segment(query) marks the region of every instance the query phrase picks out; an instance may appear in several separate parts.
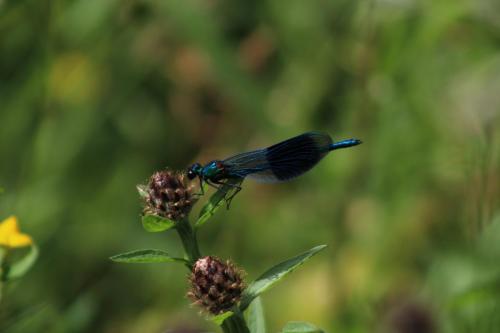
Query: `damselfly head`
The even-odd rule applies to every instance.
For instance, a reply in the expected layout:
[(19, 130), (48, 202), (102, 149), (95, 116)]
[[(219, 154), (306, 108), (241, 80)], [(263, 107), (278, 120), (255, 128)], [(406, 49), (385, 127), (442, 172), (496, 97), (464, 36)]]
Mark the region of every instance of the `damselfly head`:
[(195, 163), (189, 167), (187, 171), (187, 177), (191, 180), (195, 178), (201, 174), (202, 167), (200, 163)]

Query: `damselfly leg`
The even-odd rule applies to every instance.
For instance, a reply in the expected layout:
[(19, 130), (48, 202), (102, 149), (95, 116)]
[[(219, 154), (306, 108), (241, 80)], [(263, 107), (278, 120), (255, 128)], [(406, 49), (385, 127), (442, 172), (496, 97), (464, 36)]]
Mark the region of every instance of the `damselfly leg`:
[[(226, 186), (230, 186), (228, 187), (232, 188), (227, 191), (226, 191), (224, 199), (226, 202), (226, 207), (228, 210), (233, 199), (242, 189), (240, 185), (242, 181), (242, 180), (235, 184), (231, 183), (231, 180), (229, 180), (225, 182), (219, 182), (221, 181), (213, 182), (221, 187)], [(229, 192), (234, 191), (231, 193)]]
[[(234, 178), (233, 180), (230, 179), (226, 181), (206, 181), (207, 184), (217, 189), (217, 190), (221, 190), (225, 191), (224, 195), (224, 199), (226, 202), (226, 208), (229, 209), (232, 200), (236, 195), (242, 188), (240, 185), (243, 179), (239, 180), (237, 180), (235, 184), (234, 182)], [(224, 189), (225, 186), (230, 188)]]
[(194, 193), (193, 195), (199, 198), (200, 197), (204, 195), (205, 193), (203, 183), (203, 181), (201, 177), (197, 178), (199, 179), (199, 184), (200, 192), (198, 193)]

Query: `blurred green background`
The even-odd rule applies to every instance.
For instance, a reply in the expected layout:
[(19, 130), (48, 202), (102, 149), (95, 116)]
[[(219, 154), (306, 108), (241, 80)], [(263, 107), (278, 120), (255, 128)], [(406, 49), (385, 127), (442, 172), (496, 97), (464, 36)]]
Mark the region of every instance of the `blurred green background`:
[(247, 181), (229, 211), (221, 210), (199, 233), (202, 252), (237, 261), (253, 279), (273, 264), (321, 243), (330, 247), (263, 296), (269, 332), (277, 332), (289, 320), (307, 320), (331, 332), (498, 332), (500, 325), (500, 44), (500, 3), (495, 0), (459, 0), (437, 1), (395, 0), (229, 1), (213, 0), (153, 1), (131, 0), (1, 0), (0, 5), (0, 182), (0, 219), (16, 213), (24, 231), (35, 237), (42, 254), (30, 273), (6, 290), (0, 309), (0, 332), (188, 332), (195, 329), (218, 331), (217, 327), (201, 318), (185, 297), (187, 270), (174, 265), (121, 265), (108, 261), (110, 255), (138, 248), (159, 248), (181, 255), (181, 247), (175, 233), (149, 234), (142, 230), (139, 217), (141, 204), (134, 185), (145, 182), (154, 171), (166, 167), (182, 169), (194, 161), (205, 161), (268, 145), (308, 130), (328, 131), (335, 139), (356, 137), (365, 141), (362, 146), (335, 152), (304, 176), (286, 184), (268, 185)]

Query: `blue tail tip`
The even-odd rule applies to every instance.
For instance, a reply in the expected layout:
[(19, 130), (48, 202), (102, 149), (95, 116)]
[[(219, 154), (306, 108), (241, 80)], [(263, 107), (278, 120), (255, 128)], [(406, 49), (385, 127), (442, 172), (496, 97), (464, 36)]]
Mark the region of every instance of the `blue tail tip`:
[(356, 139), (352, 138), (354, 139), (349, 139), (343, 140), (335, 143), (333, 144), (338, 144), (338, 145), (347, 147), (354, 146), (358, 145), (362, 143), (362, 141), (358, 139)]
[(330, 150), (340, 149), (342, 148), (346, 148), (358, 145), (362, 143), (362, 141), (358, 139), (345, 139), (347, 140), (342, 140), (334, 143), (330, 145)]

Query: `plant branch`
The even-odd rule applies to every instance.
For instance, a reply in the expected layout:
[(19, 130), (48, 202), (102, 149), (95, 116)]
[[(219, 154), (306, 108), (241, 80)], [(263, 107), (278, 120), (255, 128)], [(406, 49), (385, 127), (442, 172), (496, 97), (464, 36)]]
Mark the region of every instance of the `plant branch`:
[(176, 224), (176, 229), (179, 235), (181, 240), (189, 262), (190, 268), (201, 256), (197, 241), (195, 232), (192, 228), (191, 225), (187, 219), (183, 219)]
[(223, 323), (221, 327), (222, 327), (224, 333), (248, 333), (250, 332), (244, 319), (241, 313), (242, 312), (237, 312), (232, 316), (226, 319)]

